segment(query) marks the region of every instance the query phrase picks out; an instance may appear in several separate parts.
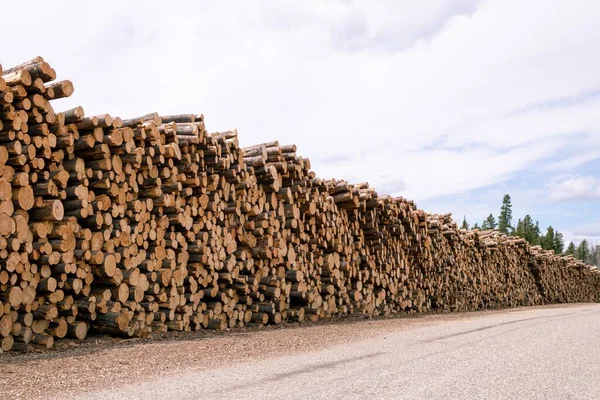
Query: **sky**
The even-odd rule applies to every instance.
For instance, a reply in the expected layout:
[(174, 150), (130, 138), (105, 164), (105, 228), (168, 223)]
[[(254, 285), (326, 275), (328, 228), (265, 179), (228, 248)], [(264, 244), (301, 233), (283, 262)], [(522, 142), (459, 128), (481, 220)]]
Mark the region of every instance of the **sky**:
[[(164, 114), (192, 112), (205, 114), (208, 131), (237, 129), (243, 146), (274, 140), (297, 144), (299, 154), (310, 159), (313, 169), (320, 177), (370, 183), (379, 192), (414, 199), (419, 207), (431, 212), (452, 212), (457, 221), (481, 222), (489, 213), (498, 214), (504, 193), (511, 195), (515, 220), (529, 213), (544, 228), (550, 225), (564, 233), (566, 241), (587, 239), (600, 243), (600, 2), (594, 0), (443, 0), (414, 1), (410, 0), (198, 1), (46, 1), (30, 0), (26, 20), (5, 17), (0, 42), (0, 62), (5, 68), (41, 54), (57, 71), (60, 79), (72, 79), (76, 89), (73, 97), (55, 102), (57, 111), (82, 104), (87, 115), (106, 113), (127, 118), (155, 111)], [(22, 4), (13, 1), (2, 6), (6, 15), (22, 15)]]

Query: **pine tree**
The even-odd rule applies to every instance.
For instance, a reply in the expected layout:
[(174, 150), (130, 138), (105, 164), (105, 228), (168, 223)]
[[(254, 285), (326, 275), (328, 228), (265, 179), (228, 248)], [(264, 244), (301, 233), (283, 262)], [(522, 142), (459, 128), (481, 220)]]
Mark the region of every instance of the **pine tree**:
[(554, 238), (553, 248), (556, 254), (562, 254), (564, 249), (564, 243), (563, 234), (557, 231), (555, 231)]
[(528, 243), (532, 245), (536, 245), (540, 244), (540, 232), (539, 223), (533, 223), (533, 220), (530, 215), (526, 215), (523, 220), (519, 220), (515, 231), (516, 235), (525, 239)]
[(566, 255), (575, 255), (576, 249), (576, 248), (573, 242), (571, 241), (568, 246), (565, 252)]
[(461, 227), (461, 229), (465, 229), (467, 230), (469, 229), (469, 225), (466, 219), (466, 216), (464, 216), (463, 221)]
[(532, 244), (538, 245), (540, 244), (541, 236), (541, 230), (539, 226), (539, 222), (537, 221), (536, 221), (533, 232), (533, 239), (534, 243)]
[(501, 233), (509, 234), (509, 230), (514, 230), (512, 227), (512, 205), (511, 200), (509, 194), (505, 194), (503, 200), (500, 214), (498, 220), (498, 228)]
[(477, 223), (474, 224), (472, 229), (475, 229), (473, 230), (477, 229), (477, 230), (481, 229)]
[(534, 232), (533, 234), (534, 228), (533, 221), (530, 215), (526, 215), (523, 220), (523, 226), (522, 228), (523, 232), (523, 236), (527, 241), (528, 243), (533, 244), (533, 242)]
[(594, 265), (600, 267), (600, 244), (593, 247), (595, 248), (593, 249), (591, 258), (592, 258), (590, 262)]
[(523, 222), (520, 218), (517, 223), (516, 228), (513, 229), (513, 235), (515, 235), (523, 238), (525, 237), (524, 233), (524, 229)]
[(596, 245), (590, 244), (589, 249), (590, 249), (590, 253), (588, 262), (589, 264), (599, 266), (600, 264), (600, 245)]
[(577, 247), (576, 251), (575, 252), (575, 257), (580, 260), (587, 263), (590, 255), (590, 249), (589, 249), (587, 240), (583, 239)]
[(488, 230), (495, 229), (497, 225), (494, 217), (491, 213), (483, 222), (482, 225), (482, 229), (484, 230)]
[(545, 235), (540, 239), (540, 243), (543, 249), (548, 250), (555, 250), (555, 232), (551, 225), (547, 229), (546, 235)]

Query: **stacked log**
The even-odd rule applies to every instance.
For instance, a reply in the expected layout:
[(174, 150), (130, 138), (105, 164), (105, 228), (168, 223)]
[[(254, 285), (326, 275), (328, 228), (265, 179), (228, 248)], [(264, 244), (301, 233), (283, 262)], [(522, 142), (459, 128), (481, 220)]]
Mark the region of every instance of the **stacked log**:
[(53, 82), (57, 73), (40, 57), (0, 73), (0, 348), (4, 351), (53, 346), (54, 340), (66, 337), (84, 339), (89, 331), (129, 337), (157, 332), (244, 327), (354, 315), (382, 315), (436, 311), (460, 311), (572, 301), (600, 301), (600, 274), (597, 269), (494, 231), (461, 231), (449, 214), (430, 214), (418, 209), (413, 201), (380, 195), (367, 184), (317, 178), (308, 160), (296, 155), (296, 146), (271, 142), (241, 149), (236, 132), (207, 133), (202, 114), (160, 116), (151, 114), (125, 120), (108, 114), (86, 117), (81, 106), (57, 114), (49, 102), (73, 94), (73, 85), (68, 81)]
[(65, 217), (63, 202), (69, 199), (69, 172), (65, 168), (66, 148), (73, 139), (71, 133), (64, 131), (65, 115), (54, 113), (50, 100), (69, 96), (74, 89), (69, 81), (51, 83), (57, 74), (40, 56), (17, 67), (4, 71), (2, 75), (3, 100), (1, 118), (2, 156), (0, 160), (2, 195), (2, 247), (1, 297), (7, 302), (4, 306), (4, 327), (10, 334), (3, 333), (2, 350), (26, 347), (30, 344), (51, 347), (55, 338), (62, 338), (74, 331), (84, 337), (85, 327), (79, 328), (74, 298), (83, 288), (80, 271), (71, 267), (75, 261), (75, 249), (76, 235), (80, 234), (80, 227), (75, 218)]

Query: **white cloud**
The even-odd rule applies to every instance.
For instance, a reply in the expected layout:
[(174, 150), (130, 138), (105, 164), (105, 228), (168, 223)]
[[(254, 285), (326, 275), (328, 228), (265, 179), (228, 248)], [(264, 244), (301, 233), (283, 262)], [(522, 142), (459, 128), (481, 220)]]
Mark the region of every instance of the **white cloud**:
[[(566, 146), (586, 154), (597, 144), (600, 124), (597, 114), (600, 98), (585, 95), (600, 87), (600, 29), (600, 3), (593, 1), (536, 0), (525, 2), (515, 0), (395, 1), (235, 1), (213, 2), (106, 1), (101, 3), (35, 0), (27, 4), (38, 11), (28, 17), (28, 28), (23, 30), (19, 19), (4, 19), (3, 30), (19, 33), (19, 40), (1, 35), (2, 62), (6, 67), (39, 54), (53, 64), (61, 78), (73, 79), (76, 90), (73, 98), (61, 101), (59, 109), (81, 104), (88, 114), (108, 112), (125, 118), (157, 110), (162, 113), (204, 112), (209, 130), (238, 129), (243, 146), (276, 139), (283, 143), (297, 143), (300, 154), (311, 158), (314, 170), (321, 176), (371, 182), (381, 193), (390, 192), (420, 201), (497, 184), (530, 169), (548, 166), (552, 157), (555, 169), (567, 168), (557, 162)], [(16, 15), (21, 6), (17, 1), (2, 6), (6, 15)]]
[(600, 179), (594, 176), (564, 175), (556, 178), (547, 185), (550, 192), (550, 199), (558, 201), (581, 200), (600, 200)]
[[(583, 152), (583, 154), (567, 156), (559, 161), (552, 163), (543, 168), (547, 171), (557, 171), (574, 170), (584, 164), (595, 160), (600, 158), (600, 150), (594, 150), (594, 146), (592, 148)], [(598, 139), (598, 143), (600, 146), (600, 136)]]

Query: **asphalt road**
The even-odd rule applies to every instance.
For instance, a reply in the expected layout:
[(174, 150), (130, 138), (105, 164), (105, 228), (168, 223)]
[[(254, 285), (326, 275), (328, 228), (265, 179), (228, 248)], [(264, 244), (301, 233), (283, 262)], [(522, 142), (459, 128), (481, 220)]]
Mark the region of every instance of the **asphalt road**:
[(85, 393), (85, 399), (360, 399), (368, 398), (397, 399), (600, 399), (600, 305), (587, 304), (566, 308), (534, 309), (477, 316), (465, 320), (445, 321), (427, 326), (417, 326), (408, 330), (375, 334), (369, 339), (342, 344), (316, 351), (257, 361), (245, 362), (214, 370), (184, 371), (128, 386)]

